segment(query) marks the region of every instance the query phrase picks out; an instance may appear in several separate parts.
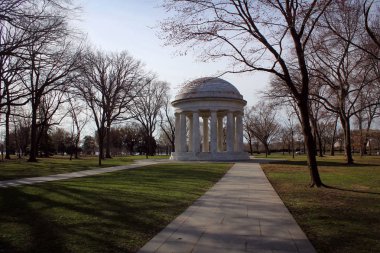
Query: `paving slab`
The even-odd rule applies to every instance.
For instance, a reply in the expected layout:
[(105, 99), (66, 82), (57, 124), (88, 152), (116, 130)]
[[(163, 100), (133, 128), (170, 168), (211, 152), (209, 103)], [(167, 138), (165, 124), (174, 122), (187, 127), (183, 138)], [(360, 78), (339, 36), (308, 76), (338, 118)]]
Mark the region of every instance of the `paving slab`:
[(156, 164), (160, 162), (164, 162), (163, 158), (162, 161), (152, 160), (138, 160), (134, 163), (130, 165), (118, 166), (102, 168), (86, 170), (75, 172), (58, 174), (38, 177), (33, 177), (17, 179), (0, 181), (0, 188), (14, 187), (24, 185), (29, 185), (46, 182), (62, 180), (90, 176), (111, 172), (136, 168), (144, 166)]
[(236, 252), (248, 252), (271, 253), (277, 252), (294, 253), (312, 253), (316, 252), (306, 236), (287, 209), (269, 182), (258, 163), (246, 162), (238, 162), (227, 172), (225, 176), (183, 213), (139, 250), (139, 253), (198, 253), (205, 252), (209, 253)]

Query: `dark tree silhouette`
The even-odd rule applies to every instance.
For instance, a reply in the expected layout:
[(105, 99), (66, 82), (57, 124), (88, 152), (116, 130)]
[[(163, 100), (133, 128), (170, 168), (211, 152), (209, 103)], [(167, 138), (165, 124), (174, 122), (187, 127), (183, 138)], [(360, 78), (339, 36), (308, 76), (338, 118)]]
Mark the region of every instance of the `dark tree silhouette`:
[[(333, 0), (294, 1), (290, 0), (279, 1), (263, 0), (256, 1), (248, 0), (166, 0), (163, 6), (170, 12), (174, 12), (173, 16), (162, 22), (163, 38), (171, 45), (185, 45), (192, 49), (197, 46), (204, 60), (211, 59), (228, 58), (232, 60), (232, 66), (227, 72), (240, 73), (238, 72), (261, 71), (270, 73), (281, 79), (286, 85), (288, 90), (297, 102), (302, 124), (302, 128), (307, 149), (307, 158), (311, 179), (310, 186), (323, 186), (317, 167), (315, 141), (313, 137), (309, 119), (309, 72), (307, 66), (306, 52), (309, 46), (309, 39), (325, 10)], [(300, 81), (293, 79), (293, 75), (298, 76)]]

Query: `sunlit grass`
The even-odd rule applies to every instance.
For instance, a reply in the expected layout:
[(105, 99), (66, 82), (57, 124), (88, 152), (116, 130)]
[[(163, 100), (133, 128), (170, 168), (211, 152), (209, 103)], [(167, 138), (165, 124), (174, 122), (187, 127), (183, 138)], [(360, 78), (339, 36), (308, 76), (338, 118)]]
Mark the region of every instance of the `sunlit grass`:
[[(79, 171), (87, 169), (99, 168), (98, 163), (98, 158), (94, 156), (90, 157), (82, 157), (79, 159), (75, 159), (69, 160), (69, 156), (55, 156), (50, 158), (39, 158), (37, 163), (30, 163), (25, 159), (18, 159), (6, 160), (0, 163), (0, 180), (6, 180), (20, 178), (42, 176), (63, 173)], [(111, 159), (102, 160), (102, 167), (106, 167), (131, 164), (135, 160), (147, 158), (144, 156), (125, 156), (121, 157), (115, 157)], [(154, 156), (149, 158), (159, 159), (160, 158), (168, 158), (168, 156)]]
[(182, 212), (224, 175), (231, 165), (226, 163), (188, 163), (184, 164), (163, 164), (89, 177), (41, 184), (30, 186), (0, 189), (0, 252), (36, 252), (40, 253), (77, 252), (83, 253), (110, 252), (135, 252), (178, 215)]
[(323, 182), (333, 188), (308, 188), (310, 179), (305, 159), (290, 160), (283, 162), (275, 162), (268, 164), (261, 164), (271, 183), (314, 245), (319, 252), (353, 252), (380, 252), (380, 157), (376, 156), (364, 157), (354, 157), (356, 165), (346, 166), (343, 156), (318, 158), (319, 169)]

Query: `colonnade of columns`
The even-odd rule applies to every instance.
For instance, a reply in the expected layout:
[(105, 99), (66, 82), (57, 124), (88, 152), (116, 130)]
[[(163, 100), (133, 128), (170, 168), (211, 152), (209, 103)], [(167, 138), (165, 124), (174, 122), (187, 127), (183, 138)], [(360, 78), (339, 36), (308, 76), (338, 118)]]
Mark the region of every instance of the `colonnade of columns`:
[[(206, 112), (192, 111), (194, 112), (183, 112), (175, 114), (175, 125), (176, 129), (175, 134), (175, 142), (176, 152), (209, 152), (213, 153), (220, 152), (243, 152), (243, 131), (242, 112), (223, 111), (223, 112), (212, 111)], [(203, 120), (203, 136), (201, 136), (200, 127), (200, 116)], [(224, 117), (228, 118), (225, 128), (224, 126)], [(226, 138), (224, 138), (224, 129), (226, 129)]]

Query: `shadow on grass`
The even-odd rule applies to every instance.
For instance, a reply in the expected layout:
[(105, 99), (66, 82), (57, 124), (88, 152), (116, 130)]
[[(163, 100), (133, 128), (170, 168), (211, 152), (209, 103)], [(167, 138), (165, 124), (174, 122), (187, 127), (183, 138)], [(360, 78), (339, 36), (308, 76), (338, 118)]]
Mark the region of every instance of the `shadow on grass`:
[(24, 187), (16, 187), (0, 189), (0, 234), (10, 235), (5, 237), (0, 236), (0, 252), (79, 252), (83, 253), (108, 252), (136, 252), (143, 244), (157, 233), (196, 199), (210, 186), (223, 175), (228, 168), (210, 169), (205, 165), (198, 165), (193, 168), (177, 165), (161, 165), (151, 168), (144, 168), (91, 177)]
[(380, 192), (374, 192), (364, 191), (349, 189), (338, 187), (333, 186), (329, 185), (324, 185), (325, 188), (330, 189), (342, 191), (347, 192), (359, 193), (363, 194), (367, 194), (380, 195)]
[(373, 196), (351, 195), (349, 199), (343, 200), (336, 196), (339, 202), (344, 201), (345, 205), (334, 205), (338, 203), (333, 201), (334, 204), (330, 205), (323, 202), (316, 209), (315, 205), (312, 209), (305, 211), (305, 209), (297, 210), (299, 216), (297, 221), (307, 227), (301, 227), (308, 233), (308, 237), (316, 248), (318, 252), (330, 253), (343, 252), (352, 253), (363, 252), (379, 252), (379, 245), (378, 243), (379, 237), (377, 224), (379, 224), (379, 214), (378, 209), (370, 211), (365, 207), (374, 201)]
[[(318, 166), (333, 167), (342, 167), (353, 168), (358, 167), (356, 168), (365, 167), (380, 167), (380, 164), (364, 163), (356, 163), (348, 165), (348, 164), (344, 162), (332, 161), (318, 161)], [(270, 164), (289, 165), (300, 166), (307, 166), (307, 161), (292, 161), (286, 160), (288, 161), (270, 161)]]
[[(2, 191), (2, 198), (5, 204), (1, 211), (0, 222), (4, 224), (13, 222), (15, 231), (24, 228), (22, 233), (12, 234), (12, 242), (0, 240), (0, 252), (92, 252), (133, 252), (138, 249), (135, 242), (126, 248), (123, 244), (133, 241), (136, 234), (151, 236), (158, 232), (166, 221), (166, 215), (183, 207), (187, 205), (186, 201), (176, 200), (166, 198), (158, 200), (155, 195), (136, 192), (125, 192), (121, 189), (110, 190), (99, 187), (98, 192), (91, 188), (76, 189), (70, 186), (66, 187), (62, 184), (58, 187), (43, 185), (33, 186), (38, 193), (30, 193), (13, 187)], [(161, 215), (161, 210), (165, 210), (165, 215)], [(125, 195), (119, 199), (114, 197)]]

